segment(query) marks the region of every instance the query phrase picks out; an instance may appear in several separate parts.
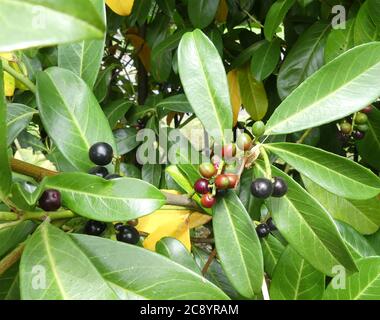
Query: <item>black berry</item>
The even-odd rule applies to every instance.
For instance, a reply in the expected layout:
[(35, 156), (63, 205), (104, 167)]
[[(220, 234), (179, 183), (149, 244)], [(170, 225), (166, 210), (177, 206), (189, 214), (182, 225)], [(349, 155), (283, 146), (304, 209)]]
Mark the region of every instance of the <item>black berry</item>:
[(112, 180), (116, 179), (121, 178), (121, 176), (117, 174), (110, 174), (106, 176), (105, 179), (108, 180)]
[(119, 232), (117, 235), (117, 240), (123, 242), (131, 244), (136, 244), (139, 242), (140, 238), (139, 232), (134, 227), (127, 225), (126, 225), (119, 228)]
[(282, 197), (287, 193), (288, 189), (288, 187), (286, 183), (283, 179), (279, 177), (275, 177), (274, 180), (273, 185), (273, 189), (272, 196), (275, 197)]
[(102, 234), (105, 230), (106, 228), (106, 224), (102, 222), (91, 220), (90, 220), (86, 223), (84, 231), (85, 233), (85, 234), (89, 235), (98, 236)]
[(54, 211), (58, 210), (61, 206), (61, 195), (59, 191), (53, 189), (49, 189), (44, 191), (39, 200), (39, 206), (45, 211)]
[(102, 166), (108, 165), (112, 161), (113, 155), (113, 150), (111, 146), (107, 143), (103, 142), (98, 142), (100, 143), (97, 143), (92, 146), (91, 147), (89, 151), (89, 157), (92, 162), (97, 165)]
[(257, 235), (261, 238), (263, 238), (267, 236), (270, 232), (270, 231), (269, 227), (265, 224), (259, 224), (256, 228)]
[(270, 217), (266, 222), (266, 224), (268, 227), (270, 231), (274, 231), (278, 229), (277, 228), (274, 223), (272, 218)]
[(91, 168), (88, 173), (92, 175), (95, 175), (104, 178), (109, 174), (109, 170), (108, 172), (107, 168), (101, 166), (97, 166), (92, 168)]
[(357, 140), (361, 140), (365, 137), (365, 133), (360, 131), (354, 131), (353, 133), (353, 137)]
[(252, 182), (251, 187), (251, 191), (252, 195), (258, 198), (264, 199), (270, 197), (273, 191), (273, 187), (272, 182), (268, 179), (263, 178), (259, 178)]
[(114, 223), (114, 228), (116, 231), (120, 231), (120, 229), (125, 225), (122, 223), (116, 223), (115, 225)]

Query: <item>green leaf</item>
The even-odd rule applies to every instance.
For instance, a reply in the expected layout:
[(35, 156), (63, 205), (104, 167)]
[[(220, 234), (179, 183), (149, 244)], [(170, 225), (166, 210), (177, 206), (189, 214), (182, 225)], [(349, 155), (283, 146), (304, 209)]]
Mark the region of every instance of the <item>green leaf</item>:
[(371, 15), (378, 10), (374, 11), (370, 8), (370, 2), (366, 0), (361, 6), (355, 20), (354, 33), (354, 37), (355, 45), (359, 45), (361, 44), (380, 40), (380, 23), (376, 24), (375, 21), (378, 21), (378, 16), (376, 20), (372, 19)]
[(119, 154), (123, 155), (128, 153), (135, 149), (141, 142), (137, 140), (137, 132), (136, 128), (130, 127), (126, 128), (124, 128), (118, 129), (114, 131), (114, 135), (117, 147)]
[(365, 237), (368, 242), (375, 251), (378, 256), (380, 256), (380, 228), (376, 233), (369, 235)]
[(37, 74), (37, 101), (42, 121), (46, 130), (66, 159), (75, 167), (80, 170), (86, 171), (93, 166), (88, 156), (88, 151), (93, 144), (100, 141), (109, 143), (113, 148), (116, 153), (116, 147), (111, 129), (105, 116), (96, 99), (84, 81), (70, 71), (54, 67)]
[(380, 193), (380, 179), (368, 169), (344, 157), (339, 156), (314, 147), (300, 144), (288, 143), (274, 143), (267, 145), (267, 148), (301, 173), (325, 189), (337, 195), (350, 199), (355, 199), (360, 200), (373, 198)]
[(350, 225), (340, 221), (336, 220), (335, 222), (341, 235), (350, 251), (352, 255), (355, 259), (372, 256), (377, 256), (376, 252), (371, 246), (364, 236), (363, 236), (353, 229)]
[(295, 3), (295, 0), (278, 0), (272, 4), (268, 12), (265, 20), (264, 31), (265, 38), (269, 41), (271, 41), (273, 37), (276, 33), (278, 28), (284, 19), (287, 13)]
[(238, 69), (238, 79), (242, 103), (244, 107), (251, 116), (253, 120), (261, 120), (265, 115), (268, 109), (268, 101), (266, 93), (264, 86), (262, 82), (256, 80), (253, 76), (249, 67), (245, 67), (244, 69)]
[(79, 41), (89, 39), (102, 39), (104, 35), (105, 27), (100, 16), (96, 11), (92, 3), (88, 0), (76, 1), (78, 0), (0, 0), (0, 6), (2, 9), (0, 13), (0, 19), (2, 22), (2, 31), (0, 35), (0, 52), (6, 52), (34, 47), (45, 46)]
[(369, 9), (370, 15), (372, 19), (377, 26), (380, 26), (380, 1), (378, 0), (367, 0), (367, 4)]
[(183, 36), (179, 46), (178, 53), (179, 74), (187, 97), (195, 113), (209, 133), (213, 137), (220, 143), (224, 140), (224, 129), (231, 129), (232, 123), (232, 110), (229, 93), (227, 79), (223, 64), (219, 54), (217, 50), (210, 40), (200, 30), (196, 30), (190, 33), (187, 33)]
[(368, 122), (369, 130), (367, 131), (363, 140), (357, 142), (358, 151), (363, 160), (375, 168), (380, 170), (379, 154), (380, 154), (380, 111), (374, 107), (371, 113), (367, 115), (369, 119)]
[(8, 227), (2, 228), (0, 223), (0, 257), (2, 257), (8, 253), (11, 250), (16, 247), (19, 243), (23, 242), (34, 229), (35, 227), (34, 223), (30, 221), (25, 221)]
[(362, 234), (371, 234), (377, 231), (380, 225), (380, 218), (379, 214), (380, 210), (380, 201), (377, 197), (366, 200), (349, 200), (338, 196), (324, 189), (303, 175), (303, 181), (308, 192), (323, 205), (333, 218), (344, 222), (350, 225)]
[(93, 92), (96, 98), (99, 103), (103, 102), (106, 98), (109, 92), (109, 89), (110, 83), (112, 79), (113, 70), (114, 70), (116, 66), (115, 64), (111, 64), (103, 70), (100, 70), (97, 77), (94, 87)]
[(267, 127), (266, 134), (279, 134), (296, 132), (340, 119), (362, 109), (378, 98), (380, 94), (380, 87), (372, 85), (377, 78), (380, 71), (380, 43), (374, 42), (356, 47), (346, 52), (323, 67), (300, 85), (275, 111), (267, 123)]
[(261, 248), (253, 223), (244, 207), (238, 198), (236, 194), (231, 191), (224, 197), (218, 200), (213, 209), (213, 228), (216, 247), (222, 267), (231, 283), (238, 292), (243, 296), (247, 298), (253, 298), (255, 294), (261, 292), (261, 287), (264, 279), (263, 260)]
[(166, 15), (171, 16), (173, 15), (173, 11), (175, 10), (175, 0), (156, 0), (157, 3), (160, 8)]
[(11, 187), (12, 181), (12, 177), (10, 165), (8, 157), (7, 129), (7, 107), (5, 102), (4, 83), (3, 68), (0, 60), (0, 168), (1, 166), (0, 175), (0, 200), (3, 200), (8, 197)]
[[(343, 241), (334, 222), (328, 213), (321, 205), (290, 177), (274, 167), (272, 167), (273, 175), (281, 177), (285, 180), (289, 188), (288, 192), (283, 198), (269, 198), (266, 203), (272, 215), (275, 224), (281, 234), (292, 247), (308, 262), (316, 269), (327, 275), (332, 275), (334, 266), (338, 265), (342, 265), (346, 267), (348, 271), (356, 271), (356, 267), (355, 263)], [(257, 161), (255, 168), (257, 176), (264, 176), (265, 172), (263, 162)]]
[(113, 101), (106, 106), (103, 110), (107, 118), (111, 128), (114, 128), (119, 120), (123, 118), (124, 116), (133, 105), (133, 103), (124, 99), (120, 99), (120, 100)]
[(158, 164), (150, 164), (148, 163), (143, 165), (142, 170), (142, 180), (143, 180), (157, 187), (159, 187), (161, 179), (162, 171), (162, 165)]
[(188, 14), (192, 25), (196, 28), (202, 29), (208, 26), (213, 20), (216, 14), (219, 4), (219, 0), (188, 0), (187, 2)]
[(324, 300), (376, 300), (380, 299), (380, 257), (371, 257), (362, 259), (357, 262), (359, 272), (348, 277), (345, 282), (345, 288), (334, 288), (332, 283), (328, 286), (323, 297)]
[(325, 278), (324, 274), (318, 271), (302, 258), (291, 246), (287, 246), (287, 247), (282, 254), (275, 269), (270, 286), (270, 296), (272, 300), (320, 300), (323, 296), (325, 285)]
[(260, 46), (253, 52), (251, 62), (251, 71), (253, 75), (257, 81), (262, 81), (266, 79), (275, 69), (279, 61), (280, 57), (281, 49), (280, 45), (281, 43), (279, 39), (275, 39), (270, 42), (264, 40)]
[(88, 218), (100, 221), (128, 221), (148, 214), (158, 209), (165, 204), (166, 200), (165, 196), (157, 189), (153, 186), (141, 180), (130, 178), (122, 178), (109, 181), (99, 177), (81, 173), (63, 173), (56, 176), (46, 178), (41, 185), (45, 188), (52, 188), (61, 191), (63, 205), (80, 215)]
[[(90, 88), (93, 88), (100, 68), (103, 56), (105, 36), (103, 40), (87, 40), (71, 44), (62, 45), (58, 46), (58, 66), (70, 70), (83, 79), (87, 83)], [(89, 0), (94, 6), (100, 17), (103, 17), (103, 22), (105, 25), (106, 16), (104, 0)]]
[(224, 300), (228, 298), (221, 290), (198, 274), (160, 255), (136, 246), (126, 244), (100, 238), (81, 235), (71, 235), (78, 247), (90, 257), (91, 261), (103, 275), (103, 276), (121, 298), (129, 296), (136, 299), (185, 300), (192, 300), (196, 299), (207, 300)]
[(283, 100), (293, 92), (302, 82), (316, 71), (324, 64), (324, 51), (327, 35), (331, 25), (327, 23), (318, 22), (313, 25), (300, 36), (286, 57), (285, 60), (280, 69), (277, 81), (278, 92), (281, 99)]
[(59, 229), (45, 222), (38, 229), (28, 241), (22, 256), (20, 266), (20, 284), (21, 296), (23, 300), (90, 300), (94, 299), (109, 300), (117, 299), (116, 293), (109, 285), (91, 261), (89, 257), (85, 255), (69, 236)]
[(22, 104), (13, 103), (8, 105), (7, 120), (7, 126), (8, 130), (7, 134), (7, 145), (10, 146), (20, 133), (25, 129), (32, 119), (33, 115), (39, 112), (34, 109)]
[(180, 94), (178, 95), (172, 96), (163, 100), (159, 102), (156, 106), (158, 109), (162, 109), (163, 113), (166, 114), (170, 111), (185, 113), (193, 113), (192, 107), (191, 106), (188, 100), (184, 94)]
[(185, 267), (191, 270), (196, 273), (201, 274), (201, 270), (200, 269), (191, 255), (187, 250), (183, 244), (179, 241), (176, 238), (165, 237), (156, 243), (156, 252)]
[(346, 29), (332, 29), (328, 36), (325, 48), (325, 61), (326, 63), (331, 61), (343, 53), (355, 46), (354, 39), (354, 32), (355, 20), (351, 19), (346, 22)]
[(139, 25), (143, 25), (145, 22), (148, 16), (152, 6), (153, 0), (146, 0), (142, 1), (135, 1), (133, 7), (133, 9), (131, 17), (130, 25), (134, 25), (137, 21)]
[(19, 263), (16, 263), (11, 267), (4, 273), (0, 276), (0, 300), (20, 300), (19, 279)]
[(252, 219), (258, 221), (261, 219), (261, 214), (260, 210), (265, 200), (254, 197), (251, 192), (251, 185), (254, 178), (254, 170), (244, 170), (240, 180), (240, 190), (239, 197), (242, 203), (246, 209)]
[(281, 255), (285, 249), (284, 245), (276, 238), (271, 234), (270, 234), (266, 237), (261, 239), (261, 244), (263, 253), (264, 265), (264, 269), (270, 278), (272, 278), (274, 272), (279, 259)]

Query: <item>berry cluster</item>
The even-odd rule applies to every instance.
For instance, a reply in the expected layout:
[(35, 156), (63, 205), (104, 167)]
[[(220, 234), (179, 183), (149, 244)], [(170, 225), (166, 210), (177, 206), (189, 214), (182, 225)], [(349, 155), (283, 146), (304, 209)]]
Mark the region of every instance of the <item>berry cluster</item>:
[(91, 146), (89, 153), (89, 157), (92, 162), (98, 166), (89, 169), (89, 174), (94, 175), (110, 180), (120, 178), (120, 176), (116, 174), (109, 174), (108, 170), (105, 166), (111, 163), (113, 158), (113, 148), (108, 143), (102, 142), (98, 142)]
[(257, 225), (256, 230), (257, 233), (260, 238), (264, 238), (265, 237), (272, 231), (273, 231), (277, 230), (276, 226), (275, 226), (272, 218), (270, 218), (264, 223), (260, 223), (262, 224)]
[(272, 181), (268, 179), (264, 178), (259, 178), (253, 181), (251, 185), (251, 192), (253, 196), (257, 198), (264, 199), (271, 197), (283, 197), (287, 192), (288, 191), (288, 187), (286, 183), (283, 179), (279, 177), (275, 177)]
[(358, 112), (355, 115), (343, 120), (339, 123), (340, 135), (341, 140), (343, 144), (347, 144), (350, 140), (354, 141), (357, 140), (361, 140), (365, 137), (365, 133), (369, 130), (368, 122), (368, 118), (367, 114), (369, 114), (372, 110), (372, 106), (369, 106)]

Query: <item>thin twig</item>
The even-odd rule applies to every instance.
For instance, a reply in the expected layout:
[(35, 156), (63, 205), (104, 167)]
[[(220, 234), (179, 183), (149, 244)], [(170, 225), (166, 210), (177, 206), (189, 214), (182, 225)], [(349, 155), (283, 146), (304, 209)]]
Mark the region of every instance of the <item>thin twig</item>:
[(25, 247), (25, 243), (22, 243), (17, 247), (0, 261), (0, 276), (2, 275), (17, 262), (20, 258), (22, 254)]
[(207, 261), (202, 270), (202, 275), (204, 276), (207, 272), (211, 264), (216, 256), (217, 253), (215, 248), (214, 248), (209, 257)]

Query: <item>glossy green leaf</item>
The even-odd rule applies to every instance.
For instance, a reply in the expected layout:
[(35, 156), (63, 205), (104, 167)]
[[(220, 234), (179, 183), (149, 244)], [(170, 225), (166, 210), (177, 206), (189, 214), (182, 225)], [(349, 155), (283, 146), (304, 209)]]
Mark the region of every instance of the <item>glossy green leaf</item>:
[(325, 278), (324, 274), (318, 271), (302, 258), (291, 246), (287, 246), (287, 247), (282, 254), (275, 269), (270, 286), (270, 296), (272, 300), (318, 300), (322, 298), (325, 286)]
[(248, 213), (253, 220), (259, 221), (261, 218), (261, 214), (260, 209), (264, 202), (264, 199), (259, 199), (253, 196), (251, 192), (251, 184), (254, 179), (254, 170), (244, 170), (240, 180), (240, 190), (239, 197), (242, 203), (246, 209)]
[(379, 159), (380, 149), (380, 111), (375, 108), (374, 107), (370, 114), (368, 114), (369, 121), (368, 122), (369, 130), (367, 131), (363, 140), (357, 142), (358, 151), (363, 160), (369, 164), (376, 169), (380, 169), (380, 163)]
[(325, 48), (325, 61), (326, 63), (331, 61), (343, 53), (355, 46), (354, 39), (354, 32), (355, 20), (351, 19), (346, 22), (346, 28), (342, 29), (338, 28), (339, 29), (332, 29), (328, 36)]
[(7, 142), (8, 146), (14, 141), (21, 132), (25, 129), (32, 119), (32, 118), (38, 111), (25, 105), (21, 104), (11, 103), (13, 104), (8, 104), (7, 121), (7, 126), (8, 130), (7, 135)]
[[(93, 88), (100, 68), (103, 56), (105, 41), (104, 40), (87, 40), (71, 44), (62, 45), (58, 46), (58, 66), (72, 71), (84, 80), (90, 88)], [(106, 16), (104, 0), (89, 0), (97, 10), (99, 17), (103, 17), (103, 23), (105, 24)]]
[(155, 211), (165, 204), (166, 200), (165, 196), (157, 189), (153, 186), (141, 180), (130, 178), (122, 178), (109, 181), (99, 177), (81, 173), (63, 173), (56, 176), (46, 178), (43, 183), (43, 187), (56, 189), (60, 191), (62, 196), (63, 205), (80, 215), (88, 218), (100, 221), (124, 221), (131, 220)]
[(367, 241), (368, 241), (371, 246), (375, 251), (378, 256), (380, 256), (380, 228), (376, 233), (366, 236), (365, 237)]
[(2, 22), (2, 31), (0, 37), (0, 52), (6, 52), (34, 47), (74, 42), (89, 39), (102, 39), (103, 37), (105, 28), (101, 18), (96, 11), (91, 1), (87, 0), (78, 1), (72, 0), (0, 0), (0, 6), (2, 9), (0, 13), (0, 19)]
[(275, 111), (267, 123), (267, 127), (266, 134), (279, 134), (296, 132), (307, 128), (314, 127), (340, 119), (362, 109), (380, 96), (380, 87), (371, 85), (377, 81), (380, 70), (380, 43), (374, 42), (353, 48), (327, 64), (301, 84)]
[(176, 238), (165, 237), (156, 243), (156, 252), (165, 256), (171, 260), (191, 270), (196, 273), (201, 274), (201, 270), (197, 265), (191, 254), (187, 250), (185, 246), (179, 241)]
[(271, 234), (270, 234), (266, 237), (261, 239), (261, 245), (263, 254), (264, 264), (264, 269), (266, 273), (271, 279), (279, 259), (281, 255), (285, 249), (285, 246), (276, 238)]
[(107, 66), (104, 70), (100, 70), (94, 86), (93, 92), (98, 102), (101, 103), (105, 100), (109, 92), (109, 89), (110, 83), (112, 79), (113, 71), (116, 67), (115, 64), (114, 64)]
[(281, 43), (279, 39), (275, 39), (272, 41), (263, 41), (261, 45), (253, 52), (251, 62), (251, 71), (253, 75), (257, 81), (262, 81), (268, 77), (275, 69), (279, 61), (281, 50), (280, 45)]
[(104, 108), (103, 110), (109, 122), (111, 128), (114, 128), (119, 120), (123, 118), (124, 118), (124, 116), (133, 105), (133, 103), (124, 99), (120, 99), (120, 100), (113, 101)]
[(244, 107), (251, 116), (253, 120), (261, 120), (265, 115), (268, 109), (268, 100), (264, 86), (262, 82), (256, 80), (253, 76), (249, 67), (238, 70), (238, 79), (240, 91), (241, 100)]
[(119, 154), (123, 155), (128, 153), (135, 149), (141, 142), (138, 141), (136, 135), (137, 137), (137, 132), (136, 128), (130, 127), (126, 128), (124, 128), (118, 129), (114, 131), (114, 135), (117, 147)]
[(334, 281), (328, 286), (323, 297), (326, 300), (376, 300), (380, 299), (380, 257), (371, 257), (362, 259), (357, 262), (359, 272), (348, 277), (345, 282), (345, 288), (333, 288)]
[(339, 156), (314, 147), (300, 144), (286, 143), (274, 143), (267, 146), (269, 150), (278, 156), (301, 173), (325, 189), (335, 194), (346, 198), (359, 200), (372, 198), (376, 196), (380, 193), (380, 179), (368, 169), (344, 157)]
[(105, 116), (94, 96), (84, 81), (70, 71), (54, 67), (47, 70), (48, 71), (38, 73), (37, 78), (37, 101), (42, 121), (46, 130), (66, 159), (75, 167), (80, 170), (86, 171), (93, 166), (88, 156), (88, 151), (93, 144), (100, 141), (109, 143), (117, 152), (111, 129)]
[(23, 242), (34, 229), (35, 227), (34, 223), (30, 221), (26, 221), (4, 228), (3, 229), (0, 223), (0, 257), (4, 256), (11, 250), (16, 247), (19, 243)]
[(0, 300), (20, 300), (19, 279), (19, 263), (16, 263), (11, 267), (4, 273), (0, 276)]
[(136, 299), (185, 300), (210, 300), (214, 299), (219, 300), (229, 299), (220, 289), (198, 274), (160, 255), (136, 246), (129, 245), (99, 238), (81, 235), (72, 235), (73, 239), (80, 249), (90, 257), (91, 261), (98, 269), (121, 298), (130, 296)]
[(161, 179), (162, 171), (162, 165), (158, 164), (144, 164), (142, 168), (142, 180), (143, 180), (157, 187), (159, 187)]
[(327, 23), (317, 22), (304, 32), (298, 39), (287, 55), (280, 69), (277, 81), (278, 92), (281, 99), (284, 99), (292, 93), (302, 82), (316, 71), (324, 64), (324, 51), (327, 35), (331, 25)]
[(375, 21), (379, 21), (377, 16), (376, 20), (372, 19), (371, 14), (374, 14), (376, 11), (369, 7), (371, 2), (367, 1), (362, 4), (355, 20), (354, 37), (355, 45), (359, 45), (361, 44), (380, 40), (380, 24), (376, 24)]
[(175, 9), (175, 0), (156, 0), (157, 3), (161, 10), (167, 15), (172, 16), (173, 12)]
[(265, 38), (269, 41), (271, 41), (273, 37), (276, 33), (278, 28), (283, 21), (287, 13), (295, 3), (295, 0), (278, 0), (272, 4), (267, 15), (265, 20), (264, 31)]
[(0, 175), (0, 200), (5, 199), (8, 195), (11, 189), (12, 177), (11, 170), (8, 157), (7, 129), (7, 107), (5, 101), (3, 69), (1, 61), (0, 62), (0, 168), (1, 166)]
[(243, 296), (247, 298), (253, 298), (256, 293), (260, 293), (264, 275), (262, 251), (253, 223), (244, 207), (238, 198), (236, 194), (231, 191), (224, 197), (218, 200), (213, 209), (213, 228), (216, 247), (221, 264), (228, 278), (236, 290)]
[(219, 0), (188, 0), (187, 2), (188, 14), (191, 22), (195, 28), (203, 29), (209, 25), (213, 20), (216, 14), (219, 4)]
[(376, 252), (371, 246), (364, 236), (360, 234), (353, 228), (349, 225), (343, 222), (336, 220), (335, 222), (341, 235), (350, 251), (352, 255), (355, 259), (372, 256), (377, 256)]
[(191, 106), (188, 100), (184, 94), (180, 94), (178, 95), (172, 96), (161, 101), (155, 106), (160, 109), (164, 112), (164, 115), (170, 111), (185, 113), (193, 113), (192, 107)]
[(179, 74), (187, 97), (195, 113), (209, 133), (218, 142), (224, 141), (224, 130), (232, 127), (232, 110), (229, 93), (227, 79), (222, 61), (217, 50), (210, 40), (198, 29), (190, 33), (186, 33), (181, 40), (178, 51)]
[[(272, 166), (272, 171), (273, 175), (282, 177), (288, 185), (289, 189), (287, 194), (281, 198), (269, 198), (266, 202), (274, 220), (276, 226), (281, 234), (292, 247), (308, 262), (315, 268), (327, 275), (332, 275), (334, 266), (339, 265), (346, 266), (347, 272), (356, 271), (356, 265), (338, 231), (337, 227), (327, 211), (318, 202), (293, 180), (281, 171)], [(258, 176), (263, 176), (265, 171), (262, 162), (257, 162), (255, 169)]]
[(142, 1), (135, 1), (133, 7), (130, 24), (132, 25), (138, 22), (139, 25), (143, 25), (145, 22), (148, 16), (152, 6), (153, 0), (146, 0)]
[(350, 200), (338, 196), (333, 193), (329, 192), (310, 180), (308, 177), (303, 176), (303, 181), (308, 192), (323, 205), (333, 218), (344, 222), (350, 225), (362, 234), (371, 234), (377, 231), (380, 225), (380, 201), (377, 197), (366, 200)]
[(367, 0), (370, 15), (375, 24), (378, 26), (380, 25), (380, 1), (378, 0)]

